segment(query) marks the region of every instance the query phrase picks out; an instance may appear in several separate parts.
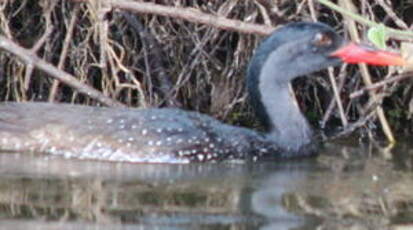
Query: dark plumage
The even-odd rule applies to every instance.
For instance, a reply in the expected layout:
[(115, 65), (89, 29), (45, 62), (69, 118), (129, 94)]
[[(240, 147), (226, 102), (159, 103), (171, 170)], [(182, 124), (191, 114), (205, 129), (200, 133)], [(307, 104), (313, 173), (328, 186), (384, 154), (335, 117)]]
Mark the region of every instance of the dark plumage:
[(5, 103), (0, 105), (0, 145), (2, 150), (17, 151), (32, 151), (60, 155), (71, 158), (134, 162), (176, 163), (218, 161), (233, 159), (249, 159), (278, 158), (311, 155), (314, 151), (312, 131), (296, 104), (294, 96), (291, 92), (290, 81), (299, 76), (342, 63), (335, 53), (345, 42), (329, 27), (321, 23), (290, 23), (275, 32), (261, 43), (250, 62), (246, 81), (252, 104), (266, 129), (266, 133), (260, 133), (249, 129), (227, 125), (206, 115), (175, 109), (127, 109), (92, 107), (63, 104), (31, 103)]

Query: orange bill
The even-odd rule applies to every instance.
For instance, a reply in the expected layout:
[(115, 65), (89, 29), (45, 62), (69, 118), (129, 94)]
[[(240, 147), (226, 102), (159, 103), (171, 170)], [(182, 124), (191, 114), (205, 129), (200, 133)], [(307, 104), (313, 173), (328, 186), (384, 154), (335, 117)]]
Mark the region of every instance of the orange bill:
[(353, 43), (349, 43), (330, 54), (331, 56), (340, 58), (343, 62), (353, 64), (361, 63), (365, 63), (370, 65), (385, 66), (402, 66), (406, 65), (406, 61), (402, 58), (400, 54), (383, 50), (373, 48), (366, 46), (360, 45)]

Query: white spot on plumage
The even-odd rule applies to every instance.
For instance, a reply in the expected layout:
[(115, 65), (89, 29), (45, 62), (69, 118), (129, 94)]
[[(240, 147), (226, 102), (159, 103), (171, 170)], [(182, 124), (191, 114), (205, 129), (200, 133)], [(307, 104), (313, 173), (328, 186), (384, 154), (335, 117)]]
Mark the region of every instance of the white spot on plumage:
[(198, 156), (198, 160), (201, 161), (203, 161), (204, 157), (204, 156), (205, 155), (201, 154), (196, 155)]
[(142, 131), (142, 135), (146, 136), (145, 135), (149, 132), (148, 131), (147, 129), (143, 129)]

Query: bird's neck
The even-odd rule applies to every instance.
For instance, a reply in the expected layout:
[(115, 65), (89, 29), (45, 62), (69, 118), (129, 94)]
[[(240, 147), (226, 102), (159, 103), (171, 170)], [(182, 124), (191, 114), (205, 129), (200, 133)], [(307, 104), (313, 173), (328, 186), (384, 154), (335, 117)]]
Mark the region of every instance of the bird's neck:
[(307, 121), (300, 111), (290, 83), (284, 82), (274, 82), (274, 72), (268, 72), (267, 70), (268, 76), (262, 75), (261, 76), (258, 86), (261, 98), (261, 102), (264, 109), (268, 127), (268, 136), (276, 142), (277, 146), (290, 151), (300, 151), (300, 148), (308, 144), (312, 141), (312, 131)]

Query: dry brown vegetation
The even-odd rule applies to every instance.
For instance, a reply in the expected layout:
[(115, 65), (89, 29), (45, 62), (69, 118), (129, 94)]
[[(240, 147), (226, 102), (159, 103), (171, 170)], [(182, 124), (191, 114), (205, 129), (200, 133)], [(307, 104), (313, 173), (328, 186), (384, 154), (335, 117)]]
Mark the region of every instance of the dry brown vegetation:
[[(0, 4), (0, 33), (20, 46), (27, 48), (28, 55), (36, 55), (46, 62), (57, 68), (57, 72), (50, 72), (37, 66), (38, 61), (30, 63), (9, 52), (0, 51), (0, 101), (51, 101), (88, 104), (92, 105), (101, 104), (115, 105), (119, 102), (131, 107), (174, 106), (200, 111), (231, 122), (247, 123), (252, 119), (243, 86), (243, 80), (248, 61), (254, 49), (265, 33), (289, 21), (321, 21), (331, 25), (347, 37), (347, 27), (342, 16), (312, 0), (297, 0), (201, 1), (171, 0), (147, 1), (166, 8), (166, 13), (159, 13), (156, 7), (138, 12), (127, 6), (142, 1), (114, 1), (113, 5), (105, 1), (95, 0), (19, 0), (2, 0)], [(352, 100), (347, 95), (363, 86), (357, 67), (345, 66), (331, 73), (337, 80), (346, 118), (360, 126), (374, 130), (374, 106), (380, 104), (383, 98), (387, 118), (394, 129), (410, 132), (411, 127), (412, 87), (410, 80), (393, 83), (378, 91), (380, 100), (371, 101), (367, 94)], [(327, 77), (298, 79), (294, 84), (301, 107), (313, 121), (322, 117), (331, 124), (340, 124), (339, 114), (334, 106), (331, 85)], [(413, 5), (406, 1), (363, 1), (355, 2), (358, 11), (362, 16), (398, 29), (410, 29)], [(63, 75), (58, 69), (68, 73), (82, 83), (98, 90), (103, 94), (96, 94), (70, 78), (62, 84), (50, 77)], [(370, 68), (370, 74), (374, 81), (393, 76), (396, 72), (381, 68)], [(367, 27), (359, 24), (359, 33), (364, 37)], [(391, 40), (389, 45), (397, 49), (399, 41)], [(175, 11), (173, 6), (187, 11)], [(100, 100), (106, 97), (116, 101)], [(327, 72), (317, 74), (327, 76)]]

